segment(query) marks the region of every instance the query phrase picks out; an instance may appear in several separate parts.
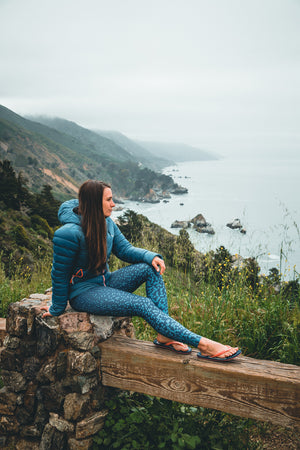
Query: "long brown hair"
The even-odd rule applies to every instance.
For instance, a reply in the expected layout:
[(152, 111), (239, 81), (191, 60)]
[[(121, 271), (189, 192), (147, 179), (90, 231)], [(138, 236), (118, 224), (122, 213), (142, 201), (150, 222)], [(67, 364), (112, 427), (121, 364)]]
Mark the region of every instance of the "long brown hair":
[(103, 193), (105, 188), (111, 188), (110, 185), (101, 181), (93, 180), (88, 180), (82, 184), (79, 190), (79, 212), (81, 215), (81, 223), (84, 235), (85, 235), (89, 258), (89, 270), (94, 271), (98, 273), (103, 271), (105, 267), (107, 257), (106, 234), (106, 222), (103, 210)]

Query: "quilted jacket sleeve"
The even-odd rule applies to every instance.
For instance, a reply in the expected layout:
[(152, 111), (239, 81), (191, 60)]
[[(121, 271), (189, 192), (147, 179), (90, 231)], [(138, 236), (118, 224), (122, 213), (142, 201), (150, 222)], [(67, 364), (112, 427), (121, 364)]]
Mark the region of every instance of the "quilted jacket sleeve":
[(155, 256), (158, 256), (163, 259), (161, 255), (157, 253), (133, 246), (125, 237), (118, 228), (116, 224), (114, 224), (114, 235), (112, 252), (120, 259), (124, 261), (129, 263), (133, 263), (144, 262), (151, 265), (152, 261)]
[(53, 262), (51, 274), (52, 282), (52, 304), (49, 311), (53, 316), (58, 316), (62, 314), (66, 307), (69, 296), (69, 288), (75, 260), (79, 247), (80, 240), (76, 225), (68, 224), (55, 231), (53, 241)]

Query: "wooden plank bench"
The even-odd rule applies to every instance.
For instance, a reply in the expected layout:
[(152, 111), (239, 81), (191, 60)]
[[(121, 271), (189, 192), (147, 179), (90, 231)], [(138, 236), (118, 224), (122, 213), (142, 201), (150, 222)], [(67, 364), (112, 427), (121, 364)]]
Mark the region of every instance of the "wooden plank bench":
[(242, 356), (232, 362), (222, 363), (199, 360), (196, 349), (189, 355), (179, 355), (173, 352), (157, 348), (150, 342), (142, 341), (124, 337), (113, 336), (99, 345), (101, 349), (101, 369), (103, 385), (142, 393), (192, 405), (216, 409), (243, 417), (266, 421), (287, 427), (300, 426), (300, 367), (276, 362), (254, 359)]

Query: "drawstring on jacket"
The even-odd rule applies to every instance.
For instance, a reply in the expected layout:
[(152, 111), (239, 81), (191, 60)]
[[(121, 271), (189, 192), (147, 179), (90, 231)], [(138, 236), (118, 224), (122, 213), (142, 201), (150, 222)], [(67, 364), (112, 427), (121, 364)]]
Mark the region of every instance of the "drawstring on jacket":
[[(83, 278), (83, 269), (79, 269), (75, 274), (73, 274), (70, 280), (70, 284), (74, 285), (74, 278)], [(102, 274), (103, 281), (103, 285), (106, 287), (105, 277), (104, 272), (105, 274), (104, 270)]]
[(83, 278), (83, 271), (84, 270), (80, 269), (75, 273), (77, 274), (73, 274), (70, 280), (70, 284), (74, 284), (74, 279), (75, 277), (79, 278)]

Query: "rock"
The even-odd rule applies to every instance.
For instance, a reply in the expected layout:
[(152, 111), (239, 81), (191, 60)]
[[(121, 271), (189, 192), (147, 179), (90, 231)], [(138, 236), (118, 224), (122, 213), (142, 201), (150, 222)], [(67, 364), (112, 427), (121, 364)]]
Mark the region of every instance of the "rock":
[(208, 223), (202, 214), (198, 214), (198, 215), (194, 217), (191, 221), (194, 225), (195, 232), (196, 231), (200, 233), (205, 233), (213, 235), (216, 233), (210, 223)]
[(83, 439), (91, 436), (95, 434), (101, 429), (102, 429), (104, 425), (105, 419), (108, 413), (108, 411), (104, 410), (99, 412), (98, 412), (86, 418), (82, 421), (78, 423), (77, 422), (76, 431), (76, 439)]
[(14, 450), (39, 450), (39, 444), (36, 442), (28, 440), (22, 439), (21, 440), (17, 442), (14, 448), (16, 449)]
[(25, 391), (26, 389), (27, 384), (26, 380), (21, 373), (20, 373), (13, 371), (2, 370), (1, 373), (2, 380), (5, 386), (7, 386), (9, 390), (13, 391), (14, 392), (18, 392)]
[(67, 371), (68, 361), (68, 353), (66, 352), (59, 352), (57, 356), (56, 365), (56, 373), (57, 377), (59, 380), (65, 375)]
[(10, 434), (15, 435), (18, 433), (19, 429), (19, 424), (14, 416), (4, 416), (0, 417), (0, 435), (5, 435)]
[(113, 388), (109, 388), (105, 387), (100, 384), (96, 387), (98, 388), (92, 392), (91, 400), (90, 405), (94, 408), (92, 409), (98, 410), (102, 409), (105, 403), (108, 399), (110, 397), (109, 390), (110, 389), (111, 389), (113, 393)]
[(64, 403), (64, 416), (66, 420), (77, 421), (83, 419), (86, 415), (89, 407), (90, 397), (88, 393), (83, 395), (76, 393), (71, 393), (66, 396)]
[(39, 403), (37, 407), (37, 408), (34, 420), (34, 424), (41, 434), (42, 434), (44, 428), (47, 422), (48, 422), (49, 414), (42, 403)]
[(42, 436), (41, 442), (39, 448), (39, 450), (61, 449), (66, 449), (67, 447), (67, 439), (65, 434), (59, 431), (48, 423), (45, 427)]
[(24, 395), (23, 402), (23, 404), (26, 409), (29, 413), (31, 415), (35, 413), (36, 404), (36, 400), (35, 395), (36, 397), (37, 386), (31, 382), (30, 382), (26, 391)]
[(35, 318), (41, 307), (47, 305), (51, 297), (50, 295), (45, 296), (44, 294), (32, 294), (36, 298), (24, 299), (19, 302), (14, 302), (9, 305), (7, 317), (6, 322), (7, 333), (11, 335), (20, 337), (24, 337), (28, 335), (33, 335), (35, 330), (34, 328)]
[(41, 430), (39, 430), (36, 426), (32, 425), (28, 425), (21, 428), (21, 433), (20, 431), (21, 436), (26, 437), (33, 438), (37, 438), (41, 436)]
[(43, 404), (47, 411), (55, 412), (59, 412), (63, 402), (65, 396), (63, 387), (61, 382), (56, 382), (48, 386), (46, 385), (41, 387), (40, 389), (42, 396), (43, 400)]
[[(114, 317), (114, 334), (128, 337), (133, 338), (135, 338), (135, 330), (132, 322), (130, 317)], [(96, 348), (92, 349), (93, 355), (96, 349), (94, 349)]]
[(15, 352), (8, 350), (4, 348), (1, 352), (0, 355), (0, 369), (3, 368), (10, 371), (14, 371), (21, 372), (22, 368), (22, 362), (21, 360)]
[(206, 220), (202, 214), (198, 214), (198, 215), (194, 217), (191, 221), (195, 227), (206, 227), (208, 225), (206, 221)]
[(188, 221), (181, 221), (177, 220), (175, 221), (171, 224), (171, 228), (183, 228), (185, 229), (190, 227), (190, 222)]
[(75, 371), (80, 373), (81, 374), (86, 373), (90, 373), (96, 370), (97, 368), (97, 363), (94, 357), (88, 352), (82, 353), (70, 350), (68, 353), (68, 364), (70, 368), (71, 371)]
[(8, 441), (7, 437), (5, 436), (0, 436), (0, 448), (4, 448), (6, 445)]
[(73, 438), (71, 438), (68, 440), (69, 450), (87, 450), (91, 449), (93, 444), (93, 440), (92, 438), (81, 440), (77, 440)]
[(170, 190), (171, 194), (178, 195), (188, 193), (188, 189), (179, 185), (175, 186), (171, 191)]
[(32, 416), (30, 412), (24, 407), (17, 407), (15, 414), (16, 419), (17, 419), (19, 424), (23, 426), (22, 427), (25, 425), (29, 425), (30, 424), (32, 420)]
[(90, 314), (83, 312), (78, 312), (70, 309), (62, 315), (58, 317), (58, 321), (61, 328), (64, 332), (68, 333), (79, 332), (77, 331), (84, 332), (88, 332), (88, 333), (92, 332), (93, 327), (90, 321)]
[(62, 387), (63, 391), (68, 391), (66, 392), (74, 391), (82, 394), (86, 394), (90, 389), (94, 389), (98, 385), (99, 381), (97, 375), (93, 374), (89, 375), (70, 375), (66, 377), (62, 380)]
[(166, 199), (170, 199), (171, 197), (171, 195), (169, 191), (163, 191), (161, 195), (162, 198)]
[(65, 336), (65, 340), (67, 344), (74, 348), (78, 350), (87, 351), (92, 349), (94, 345), (94, 337), (92, 333), (90, 333), (78, 331), (78, 332), (71, 333)]
[(114, 330), (114, 318), (109, 316), (104, 316), (90, 315), (90, 320), (94, 327), (94, 333), (97, 337), (97, 341), (100, 342), (105, 340), (109, 338), (113, 334)]
[(47, 300), (47, 301), (51, 299), (50, 295), (44, 294), (34, 293), (29, 296), (30, 299)]
[(27, 357), (31, 356), (36, 353), (36, 341), (32, 340), (27, 340), (29, 339), (23, 340), (23, 338), (20, 342), (20, 353), (23, 357)]
[(54, 427), (59, 431), (64, 432), (73, 432), (74, 430), (74, 425), (68, 421), (59, 417), (58, 414), (52, 413), (50, 413), (49, 420), (50, 425)]
[(247, 229), (243, 228), (241, 230), (240, 228), (240, 233), (245, 234), (246, 234), (246, 230)]
[(59, 325), (57, 321), (58, 319), (54, 317), (44, 319), (40, 316), (36, 318), (37, 349), (37, 355), (40, 357), (53, 354), (57, 347), (60, 340)]
[(91, 390), (97, 387), (99, 381), (97, 376), (95, 375), (89, 375), (91, 376), (85, 375), (81, 375), (83, 376), (78, 376), (78, 384), (80, 388), (80, 392), (83, 394), (85, 394), (89, 392)]
[(23, 373), (24, 377), (28, 380), (32, 380), (36, 378), (38, 371), (40, 370), (41, 364), (40, 360), (37, 357), (33, 356), (29, 358), (28, 358), (24, 361), (23, 368)]
[(160, 201), (159, 197), (153, 189), (150, 189), (148, 194), (145, 195), (143, 199), (144, 202), (151, 203), (159, 203)]
[(37, 381), (43, 384), (45, 383), (48, 384), (49, 382), (53, 382), (55, 381), (56, 371), (56, 362), (53, 360), (43, 366), (42, 366), (38, 374), (37, 375)]
[(226, 224), (226, 226), (232, 229), (239, 229), (243, 228), (241, 222), (239, 221), (241, 220), (237, 218), (235, 219), (231, 222)]
[(202, 233), (206, 233), (212, 235), (216, 234), (215, 233), (215, 232), (211, 225), (210, 224), (206, 224), (208, 225), (204, 227), (194, 227), (196, 232)]
[(10, 392), (7, 388), (8, 387), (4, 387), (0, 389), (0, 414), (7, 415), (13, 415), (16, 408), (16, 404), (17, 396), (14, 392)]
[(7, 349), (15, 351), (16, 350), (19, 348), (21, 340), (17, 337), (12, 336), (8, 335), (7, 335), (4, 340), (3, 344)]

